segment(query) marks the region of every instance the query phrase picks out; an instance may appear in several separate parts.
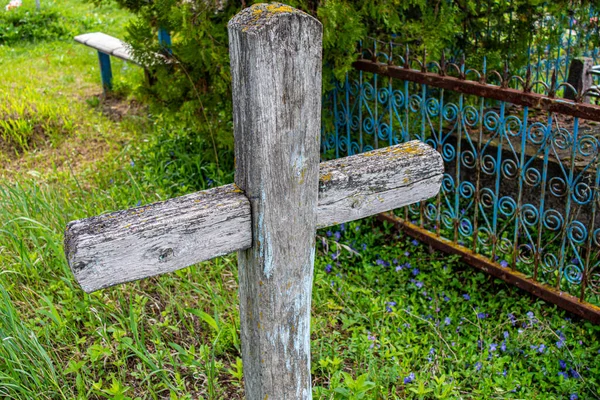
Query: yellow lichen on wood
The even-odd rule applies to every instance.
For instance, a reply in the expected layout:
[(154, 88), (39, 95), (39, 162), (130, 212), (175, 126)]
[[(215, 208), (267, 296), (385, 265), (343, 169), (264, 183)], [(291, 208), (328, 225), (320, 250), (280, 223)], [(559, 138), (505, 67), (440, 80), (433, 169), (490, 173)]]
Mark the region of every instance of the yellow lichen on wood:
[(328, 182), (332, 180), (332, 173), (329, 173), (321, 175), (319, 180), (322, 182)]
[(274, 3), (276, 4), (270, 4), (266, 6), (267, 10), (271, 13), (273, 13), (294, 12), (294, 8), (290, 6), (279, 3)]

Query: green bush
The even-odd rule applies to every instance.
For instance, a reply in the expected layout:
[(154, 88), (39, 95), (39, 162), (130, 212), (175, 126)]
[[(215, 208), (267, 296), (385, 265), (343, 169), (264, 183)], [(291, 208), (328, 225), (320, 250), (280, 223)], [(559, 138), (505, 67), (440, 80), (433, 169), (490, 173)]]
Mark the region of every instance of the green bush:
[[(501, 69), (507, 56), (511, 55), (521, 66), (527, 59), (527, 49), (534, 37), (543, 36), (547, 41), (565, 28), (558, 23), (565, 20), (564, 11), (570, 7), (585, 13), (589, 2), (576, 6), (568, 0), (559, 0), (551, 3), (535, 0), (508, 0), (489, 2), (470, 0), (286, 0), (285, 2), (318, 18), (324, 25), (324, 91), (332, 86), (332, 75), (341, 80), (357, 57), (357, 42), (369, 36), (388, 41), (394, 37), (397, 42), (410, 44), (414, 55), (426, 48), (430, 57), (438, 58), (444, 50), (449, 50), (448, 56), (464, 53), (471, 65), (481, 68), (483, 54), (487, 56), (489, 69)], [(231, 132), (231, 94), (228, 49), (227, 21), (244, 7), (260, 1), (140, 0), (88, 0), (99, 4), (114, 1), (137, 15), (128, 28), (127, 41), (132, 44), (134, 55), (142, 61), (150, 61), (158, 51), (173, 59), (168, 65), (157, 67), (154, 72), (157, 84), (145, 88), (145, 94), (154, 101), (156, 114), (167, 109), (182, 113), (180, 119), (198, 126), (197, 134), (209, 139), (217, 149), (231, 149), (233, 144)], [(170, 50), (162, 48), (157, 39), (157, 31), (162, 27), (171, 33), (173, 45)], [(556, 27), (548, 25), (542, 30), (535, 27), (550, 16), (557, 23)]]

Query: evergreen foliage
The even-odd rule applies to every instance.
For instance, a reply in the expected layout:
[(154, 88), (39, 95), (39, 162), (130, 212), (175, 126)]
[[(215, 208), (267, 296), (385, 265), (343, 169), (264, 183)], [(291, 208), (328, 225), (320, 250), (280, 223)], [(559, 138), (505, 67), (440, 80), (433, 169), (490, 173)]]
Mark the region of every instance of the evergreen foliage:
[[(287, 0), (287, 4), (303, 10), (317, 17), (324, 24), (324, 89), (331, 87), (331, 76), (342, 79), (356, 57), (357, 42), (369, 36), (411, 45), (412, 51), (422, 52), (424, 48), (431, 57), (440, 57), (443, 50), (448, 50), (447, 57), (459, 57), (464, 54), (470, 64), (480, 68), (484, 54), (490, 67), (501, 67), (506, 59), (513, 67), (525, 65), (528, 48), (557, 42), (564, 31), (569, 16), (574, 15), (584, 21), (591, 5), (600, 6), (599, 0), (593, 2), (565, 0), (546, 1), (536, 0)], [(154, 72), (157, 83), (145, 89), (159, 107), (179, 111), (178, 120), (210, 140), (215, 158), (219, 148), (232, 149), (230, 85), (227, 26), (229, 19), (243, 8), (256, 1), (246, 0), (114, 0), (138, 15), (129, 27), (127, 41), (133, 45), (134, 54), (141, 59), (150, 61), (156, 52), (161, 52), (173, 61), (167, 65), (156, 68)], [(157, 39), (157, 31), (161, 27), (169, 31), (173, 39), (172, 50), (162, 48)], [(100, 3), (112, 0), (90, 0)]]

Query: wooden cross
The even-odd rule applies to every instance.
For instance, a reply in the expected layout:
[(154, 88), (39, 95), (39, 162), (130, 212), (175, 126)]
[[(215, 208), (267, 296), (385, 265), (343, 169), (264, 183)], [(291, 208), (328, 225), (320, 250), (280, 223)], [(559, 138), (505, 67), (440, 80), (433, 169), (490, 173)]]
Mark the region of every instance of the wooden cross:
[(173, 271), (238, 250), (239, 289), (242, 353), (246, 394), (248, 399), (311, 399), (310, 354), (310, 311), (315, 250), (316, 229), (358, 219), (427, 199), (439, 193), (443, 171), (442, 158), (431, 147), (416, 141), (319, 164), (321, 119), (322, 25), (309, 15), (284, 4), (258, 4), (243, 10), (228, 23), (233, 91), (235, 151), (236, 162), (235, 183), (158, 203), (68, 223), (65, 235), (65, 252), (73, 274), (86, 292)]

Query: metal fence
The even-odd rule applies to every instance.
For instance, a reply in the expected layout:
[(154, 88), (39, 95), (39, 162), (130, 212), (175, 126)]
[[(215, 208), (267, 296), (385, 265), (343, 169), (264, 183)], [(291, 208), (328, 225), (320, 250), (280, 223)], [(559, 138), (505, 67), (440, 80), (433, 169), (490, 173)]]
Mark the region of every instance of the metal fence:
[(360, 49), (361, 56), (343, 82), (336, 82), (334, 89), (324, 97), (322, 152), (324, 159), (340, 157), (415, 139), (428, 143), (442, 154), (446, 169), (441, 192), (435, 199), (397, 211), (395, 220), (408, 232), (444, 250), (459, 254), (468, 262), (584, 317), (600, 323), (600, 219), (598, 215), (600, 174), (600, 106), (581, 102), (587, 93), (577, 93), (575, 103), (559, 98), (566, 87), (576, 90), (565, 81), (564, 68), (568, 68), (569, 60), (552, 64), (532, 63), (518, 74), (512, 76), (508, 70), (487, 72), (485, 64), (479, 69), (469, 68), (464, 62), (431, 61), (425, 55), (413, 56), (404, 46), (374, 41)]

